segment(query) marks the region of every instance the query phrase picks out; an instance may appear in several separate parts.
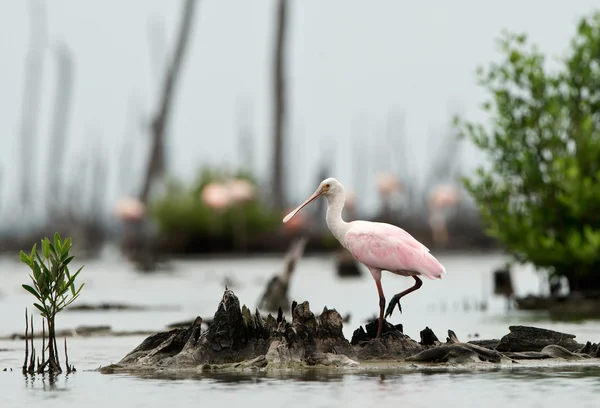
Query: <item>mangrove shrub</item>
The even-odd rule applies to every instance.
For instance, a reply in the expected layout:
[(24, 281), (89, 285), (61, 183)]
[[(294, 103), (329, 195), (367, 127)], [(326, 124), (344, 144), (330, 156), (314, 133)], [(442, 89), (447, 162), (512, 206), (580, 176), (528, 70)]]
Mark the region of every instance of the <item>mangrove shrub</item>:
[(557, 60), (547, 60), (537, 47), (530, 45), (526, 36), (504, 32), (500, 40), (501, 60), (477, 71), (478, 81), (490, 97), (482, 106), (492, 120), (487, 126), (456, 118), (460, 132), (488, 155), (490, 166), (479, 168), (474, 176), (463, 180), (478, 205), (489, 234), (499, 240), (516, 261), (532, 263), (536, 268), (550, 271), (551, 277), (567, 277), (571, 290), (592, 291), (600, 290), (600, 12), (580, 20), (566, 56)]
[[(34, 244), (30, 254), (20, 251), (20, 260), (29, 266), (32, 273), (30, 277), (33, 285), (22, 284), (23, 288), (35, 297), (34, 305), (45, 320), (48, 331), (48, 358), (40, 364), (37, 371), (42, 373), (46, 368), (52, 372), (61, 372), (62, 370), (59, 362), (56, 338), (56, 315), (75, 300), (79, 295), (84, 284), (76, 288), (76, 279), (83, 267), (79, 268), (72, 276), (67, 265), (75, 258), (69, 253), (72, 241), (70, 237), (63, 241), (59, 234), (55, 232), (53, 244), (47, 237), (41, 240), (42, 256), (38, 253), (36, 244)], [(67, 361), (67, 371), (71, 370)], [(46, 347), (44, 343), (42, 347), (45, 352)]]

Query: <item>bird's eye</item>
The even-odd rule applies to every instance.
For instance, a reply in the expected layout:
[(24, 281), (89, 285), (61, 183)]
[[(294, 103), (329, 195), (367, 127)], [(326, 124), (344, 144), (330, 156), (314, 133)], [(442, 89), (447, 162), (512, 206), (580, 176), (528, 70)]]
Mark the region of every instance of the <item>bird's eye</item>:
[(325, 185), (326, 188), (329, 188), (330, 186), (329, 182), (328, 184)]

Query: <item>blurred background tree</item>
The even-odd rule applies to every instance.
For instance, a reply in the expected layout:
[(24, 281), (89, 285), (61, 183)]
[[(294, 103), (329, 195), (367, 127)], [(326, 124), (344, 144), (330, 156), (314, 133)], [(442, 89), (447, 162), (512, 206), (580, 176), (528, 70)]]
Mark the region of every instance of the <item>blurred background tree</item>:
[(464, 179), (464, 184), (477, 202), (488, 234), (498, 239), (517, 262), (530, 262), (538, 269), (548, 270), (550, 279), (566, 277), (571, 291), (600, 292), (600, 12), (581, 19), (567, 55), (559, 61), (559, 68), (551, 73), (546, 66), (546, 59), (535, 46), (529, 46), (526, 36), (504, 32), (500, 41), (502, 61), (477, 70), (478, 82), (491, 95), (482, 108), (491, 116), (491, 126), (487, 127), (456, 118), (455, 122), (462, 136), (470, 139), (491, 158), (491, 167), (478, 169), (476, 175)]

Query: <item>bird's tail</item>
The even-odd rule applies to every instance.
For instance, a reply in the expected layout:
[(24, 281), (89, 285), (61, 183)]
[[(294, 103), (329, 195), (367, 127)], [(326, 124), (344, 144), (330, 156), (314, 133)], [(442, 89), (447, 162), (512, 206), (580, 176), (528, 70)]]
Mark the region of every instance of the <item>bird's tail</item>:
[(446, 269), (434, 256), (427, 252), (427, 261), (425, 267), (424, 275), (431, 279), (442, 279), (442, 276), (447, 273)]

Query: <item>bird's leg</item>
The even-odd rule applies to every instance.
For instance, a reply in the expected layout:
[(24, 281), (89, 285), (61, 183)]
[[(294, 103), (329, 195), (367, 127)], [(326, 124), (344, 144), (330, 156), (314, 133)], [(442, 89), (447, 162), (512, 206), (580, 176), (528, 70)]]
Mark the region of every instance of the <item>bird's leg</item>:
[(380, 279), (375, 282), (377, 283), (376, 284), (379, 295), (379, 300), (380, 312), (378, 325), (378, 329), (377, 333), (376, 338), (379, 338), (382, 330), (383, 324), (384, 314), (385, 302), (386, 302)]
[(385, 314), (385, 317), (391, 316), (397, 303), (400, 314), (402, 311), (400, 303), (400, 299), (404, 296), (418, 289), (422, 286), (422, 280), (417, 276), (412, 276), (415, 280), (415, 285), (408, 289), (393, 296), (393, 298), (391, 299)]

